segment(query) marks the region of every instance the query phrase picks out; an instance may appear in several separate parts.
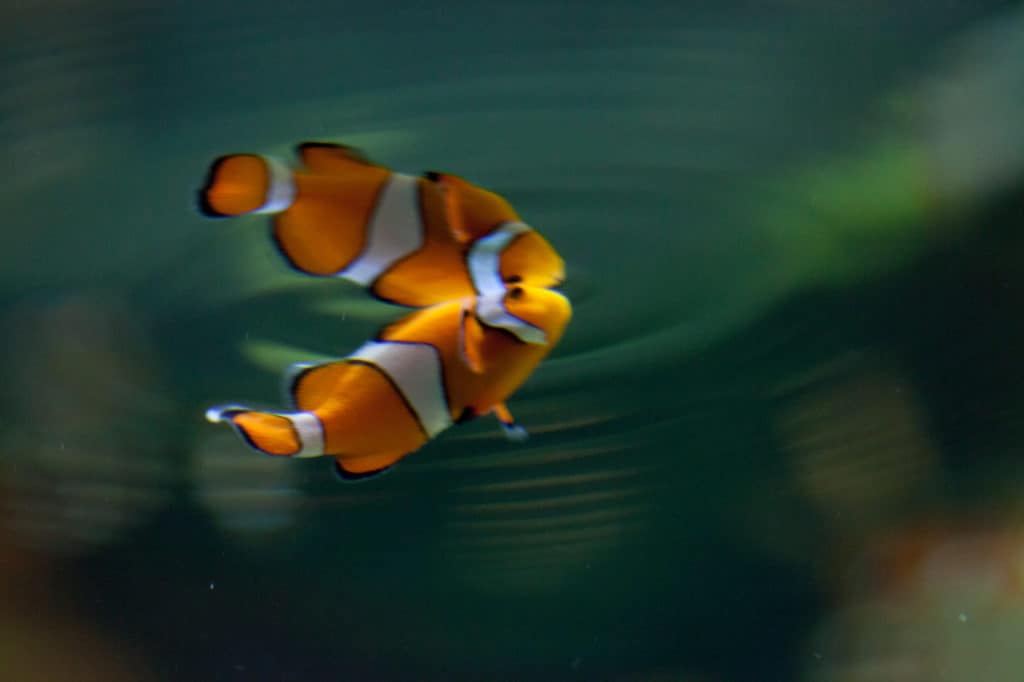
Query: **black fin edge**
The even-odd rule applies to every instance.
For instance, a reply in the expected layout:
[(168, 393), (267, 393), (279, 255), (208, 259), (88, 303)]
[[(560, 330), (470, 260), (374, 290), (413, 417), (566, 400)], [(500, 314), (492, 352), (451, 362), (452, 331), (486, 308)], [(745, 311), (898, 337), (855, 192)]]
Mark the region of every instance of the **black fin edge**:
[(345, 151), (353, 158), (369, 165), (375, 165), (367, 156), (363, 150), (353, 146), (341, 143), (317, 141), (305, 141), (296, 145), (294, 149), (295, 154), (301, 159), (304, 151), (308, 149), (336, 149)]
[(302, 411), (295, 398), (295, 390), (297, 385), (307, 374), (316, 369), (330, 363), (306, 363), (298, 362), (288, 367), (282, 377), (281, 384), (281, 392), (286, 403), (292, 409), (296, 411)]
[(207, 195), (209, 189), (214, 182), (217, 173), (221, 165), (229, 158), (237, 154), (231, 154), (229, 155), (223, 155), (217, 158), (211, 163), (202, 186), (197, 192), (197, 208), (202, 215), (212, 218), (221, 218), (234, 217), (230, 214), (226, 214), (216, 211), (209, 202)]
[(295, 272), (304, 275), (323, 279), (336, 277), (336, 274), (323, 274), (315, 273), (302, 269), (293, 259), (284, 246), (279, 238), (277, 231), (277, 215), (273, 215), (271, 221), (271, 238), (274, 247), (284, 260), (287, 266)]
[[(297, 452), (292, 454), (277, 454), (269, 452), (259, 447), (244, 428), (235, 422), (233, 417), (240, 414), (249, 413), (258, 413), (260, 410), (239, 406), (226, 408), (220, 412), (220, 423), (226, 423), (244, 442), (251, 449), (265, 456), (277, 459), (294, 457)], [(295, 429), (294, 424), (289, 423), (297, 441), (301, 444), (301, 439)]]
[(222, 412), (221, 417), (244, 442), (253, 450), (265, 456), (277, 457), (257, 446), (248, 433), (248, 432), (234, 421), (233, 416), (240, 414), (251, 412), (252, 410), (241, 408), (232, 408)]
[(339, 463), (335, 460), (332, 467), (335, 477), (339, 480), (345, 483), (350, 483), (359, 482), (378, 477), (390, 470), (394, 466), (391, 465), (375, 470), (359, 473), (349, 472), (343, 469)]

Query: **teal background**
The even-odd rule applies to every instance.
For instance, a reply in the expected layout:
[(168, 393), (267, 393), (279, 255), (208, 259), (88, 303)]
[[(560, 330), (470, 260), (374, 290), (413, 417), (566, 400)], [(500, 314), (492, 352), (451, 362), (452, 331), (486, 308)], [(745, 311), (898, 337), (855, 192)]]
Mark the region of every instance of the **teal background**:
[[(3, 246), (0, 250), (0, 506), (0, 653), (17, 679), (306, 680), (1017, 680), (1024, 669), (1021, 517), (1022, 293), (1024, 11), (1011, 2), (904, 2), (136, 3), (14, 3), (0, 9), (0, 152)], [(193, 198), (213, 157), (239, 151), (286, 155), (300, 140), (343, 140), (397, 170), (448, 170), (500, 193), (565, 256), (576, 315), (562, 343), (509, 404), (533, 438), (508, 444), (489, 418), (453, 429), (379, 479), (343, 486), (322, 460), (283, 462), (259, 457), (201, 418), (206, 405), (230, 400), (279, 406), (279, 373), (292, 361), (345, 354), (402, 311), (373, 301), (348, 283), (309, 279), (289, 270), (272, 248), (265, 218), (212, 221), (197, 215)]]

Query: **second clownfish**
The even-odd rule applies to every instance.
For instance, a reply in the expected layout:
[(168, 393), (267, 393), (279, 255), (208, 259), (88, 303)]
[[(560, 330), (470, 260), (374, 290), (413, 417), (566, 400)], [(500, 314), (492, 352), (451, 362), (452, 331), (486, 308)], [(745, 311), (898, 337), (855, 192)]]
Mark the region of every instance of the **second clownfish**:
[(377, 298), (401, 305), (421, 307), (464, 297), (498, 292), (515, 283), (544, 288), (559, 285), (564, 278), (564, 262), (548, 242), (525, 223), (504, 198), (453, 175), (433, 172), (417, 177), (395, 172), (371, 162), (353, 148), (337, 144), (305, 143), (296, 147), (300, 164), (295, 169), (273, 158), (247, 154), (221, 156), (212, 165), (199, 198), (202, 211), (209, 216), (236, 216), (248, 214), (273, 214), (273, 236), (281, 252), (293, 267), (308, 274), (343, 278), (368, 288)]
[(505, 403), (560, 339), (572, 313), (568, 300), (557, 291), (527, 286), (515, 286), (504, 291), (438, 304), (409, 314), (383, 329), (377, 337), (343, 359), (319, 365), (294, 365), (288, 383), (294, 411), (270, 412), (233, 405), (211, 408), (206, 415), (211, 422), (228, 422), (252, 447), (269, 455), (292, 457), (332, 456), (338, 473), (344, 479), (363, 478), (383, 471), (452, 425), (485, 414), (494, 413), (511, 439), (523, 438), (526, 432), (515, 423)]

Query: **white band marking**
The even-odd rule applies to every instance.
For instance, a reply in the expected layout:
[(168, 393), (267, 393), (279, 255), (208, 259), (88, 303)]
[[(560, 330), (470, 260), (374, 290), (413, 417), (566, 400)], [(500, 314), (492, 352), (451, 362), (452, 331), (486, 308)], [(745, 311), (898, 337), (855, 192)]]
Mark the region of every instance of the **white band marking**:
[(518, 236), (532, 229), (524, 223), (515, 221), (503, 224), (486, 236), (481, 238), (474, 243), (467, 254), (467, 266), (475, 289), (480, 295), (506, 289), (500, 273), (500, 257), (503, 250)]
[(372, 218), (367, 227), (366, 244), (361, 254), (337, 275), (363, 286), (368, 286), (395, 263), (421, 247), (424, 239), (419, 207), (419, 179), (413, 176), (393, 172), (380, 192)]
[(411, 407), (427, 435), (432, 438), (452, 424), (451, 416), (444, 391), (441, 360), (437, 350), (429, 344), (405, 342), (383, 342), (371, 341), (356, 350), (348, 359), (365, 361), (379, 368), (389, 376)]
[(288, 209), (294, 201), (296, 194), (296, 188), (292, 172), (284, 163), (270, 157), (260, 157), (268, 167), (268, 186), (266, 202), (251, 213), (258, 214), (277, 213)]
[[(301, 449), (296, 453), (290, 456), (300, 458), (316, 457), (324, 454), (324, 434), (322, 424), (317, 416), (311, 412), (296, 412), (292, 413), (268, 412), (274, 415), (283, 417), (291, 422), (295, 430)], [(229, 404), (212, 407), (207, 410), (205, 414), (207, 420), (212, 423), (228, 422), (237, 431), (242, 432), (241, 428), (231, 419), (231, 415), (238, 413), (256, 411), (242, 405)]]
[(503, 329), (513, 334), (523, 342), (531, 344), (542, 345), (547, 342), (547, 336), (543, 330), (509, 313), (504, 306), (504, 296), (507, 291), (503, 290), (488, 292), (479, 296), (477, 300), (476, 312), (479, 320), (488, 326)]
[(288, 414), (281, 414), (292, 422), (300, 442), (301, 450), (293, 456), (299, 458), (317, 457), (324, 454), (324, 436), (323, 427), (318, 417), (313, 412), (297, 412)]

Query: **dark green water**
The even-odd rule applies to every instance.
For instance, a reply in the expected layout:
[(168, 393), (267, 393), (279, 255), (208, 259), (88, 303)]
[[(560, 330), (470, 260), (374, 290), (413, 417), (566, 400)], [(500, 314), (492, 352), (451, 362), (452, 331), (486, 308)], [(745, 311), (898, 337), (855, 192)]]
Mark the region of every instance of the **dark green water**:
[[(1022, 410), (1024, 151), (1024, 12), (1014, 3), (671, 2), (462, 4), (198, 3), (52, 2), (0, 9), (4, 242), (0, 255), (0, 316), (3, 320), (0, 524), (0, 655), (22, 680), (678, 680), (687, 682), (1017, 680), (1024, 674)], [(454, 428), (382, 477), (352, 486), (336, 483), (325, 462), (262, 459), (201, 418), (207, 404), (232, 400), (278, 404), (278, 373), (292, 361), (348, 353), (399, 313), (343, 283), (300, 277), (280, 262), (261, 219), (214, 223), (196, 214), (192, 199), (211, 158), (233, 151), (281, 153), (302, 139), (345, 140), (398, 170), (446, 169), (502, 193), (566, 258), (575, 317), (563, 342), (509, 405), (534, 436), (525, 444), (506, 443), (490, 419)]]

